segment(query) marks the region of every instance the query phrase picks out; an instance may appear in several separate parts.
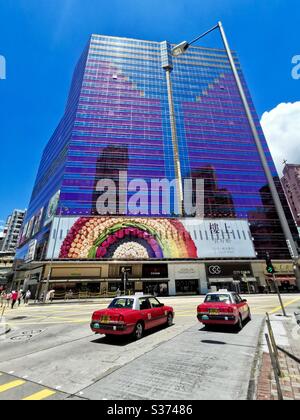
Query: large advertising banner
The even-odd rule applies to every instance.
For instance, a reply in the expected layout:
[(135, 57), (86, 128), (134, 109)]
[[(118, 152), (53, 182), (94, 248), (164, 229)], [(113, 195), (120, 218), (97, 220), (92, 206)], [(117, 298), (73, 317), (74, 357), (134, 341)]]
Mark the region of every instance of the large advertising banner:
[(47, 254), (47, 259), (94, 260), (100, 259), (125, 260), (141, 260), (156, 259), (161, 260), (223, 258), (255, 258), (256, 255), (248, 222), (244, 220), (221, 219), (200, 219), (194, 218), (178, 219), (119, 217), (82, 217), (78, 218), (68, 217), (54, 217)]
[(249, 224), (247, 220), (225, 219), (184, 219), (183, 224), (192, 237), (196, 247), (198, 258), (203, 259), (234, 258), (256, 258), (256, 254), (251, 233)]

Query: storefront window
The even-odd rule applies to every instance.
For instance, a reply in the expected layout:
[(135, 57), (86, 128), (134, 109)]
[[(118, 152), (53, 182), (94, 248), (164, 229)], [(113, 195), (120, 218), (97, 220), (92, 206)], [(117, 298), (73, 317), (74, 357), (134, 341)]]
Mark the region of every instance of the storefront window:
[(198, 280), (177, 280), (176, 283), (176, 293), (179, 294), (198, 294)]
[[(111, 293), (117, 293), (118, 290), (123, 293), (124, 291), (124, 283), (121, 281), (117, 282), (109, 282), (108, 287), (108, 291)], [(134, 294), (135, 289), (134, 284), (135, 283), (130, 281), (126, 283), (126, 293), (130, 294)]]
[(145, 282), (143, 286), (143, 291), (145, 294), (149, 294), (155, 296), (168, 296), (169, 294), (168, 283), (166, 282)]

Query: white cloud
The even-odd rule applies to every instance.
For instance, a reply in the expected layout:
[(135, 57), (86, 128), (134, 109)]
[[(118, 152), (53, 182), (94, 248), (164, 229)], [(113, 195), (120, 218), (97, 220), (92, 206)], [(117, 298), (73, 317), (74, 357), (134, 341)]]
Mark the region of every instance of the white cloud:
[(282, 103), (269, 112), (264, 113), (261, 119), (261, 123), (273, 157), (279, 173), (282, 174), (283, 164), (283, 160), (287, 160), (290, 164), (300, 164), (300, 101), (293, 103)]

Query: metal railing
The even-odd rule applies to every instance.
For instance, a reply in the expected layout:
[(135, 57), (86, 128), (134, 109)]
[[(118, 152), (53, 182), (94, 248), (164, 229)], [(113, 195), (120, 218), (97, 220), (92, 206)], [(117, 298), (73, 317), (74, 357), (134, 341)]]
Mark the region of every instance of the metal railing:
[(276, 342), (269, 315), (267, 312), (266, 315), (267, 317), (266, 322), (269, 334), (265, 334), (265, 336), (270, 356), (271, 360), (271, 362), (276, 382), (278, 399), (283, 400), (284, 399), (280, 382), (280, 378), (282, 377), (282, 372), (279, 360), (278, 348)]
[[(85, 300), (94, 299), (109, 298), (113, 298), (118, 296), (118, 293), (116, 292), (103, 291), (102, 293), (98, 292), (81, 291), (77, 291), (73, 292), (64, 291), (62, 292), (55, 292), (53, 299), (49, 299), (46, 301), (55, 301), (62, 300), (66, 301), (71, 300)], [(126, 295), (131, 295), (132, 291), (128, 290), (127, 292), (126, 290)], [(121, 293), (124, 294), (124, 292)]]

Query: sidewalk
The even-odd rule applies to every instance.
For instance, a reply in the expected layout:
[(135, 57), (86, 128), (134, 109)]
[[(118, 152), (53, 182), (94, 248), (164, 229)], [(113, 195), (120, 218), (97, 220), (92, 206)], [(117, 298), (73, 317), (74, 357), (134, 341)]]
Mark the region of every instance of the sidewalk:
[[(275, 315), (271, 317), (271, 321), (276, 343), (279, 347), (300, 360), (300, 327), (296, 322), (294, 314), (290, 314), (290, 318), (284, 318)], [(282, 351), (279, 351), (279, 360), (283, 375), (280, 382), (284, 398), (284, 400), (300, 400), (300, 363), (294, 360)], [(266, 343), (264, 338), (261, 365), (258, 380), (256, 399), (259, 400), (278, 400), (276, 383), (270, 357)]]
[(94, 304), (98, 303), (105, 304), (109, 304), (112, 300), (114, 298), (96, 298), (94, 299), (79, 299), (59, 300), (55, 300), (51, 303), (50, 301), (45, 303), (41, 302), (38, 302), (30, 301), (28, 306), (50, 306), (54, 305), (75, 304), (80, 304), (78, 303), (85, 304)]
[[(29, 306), (38, 306), (53, 305), (76, 304), (97, 304), (95, 303), (109, 304), (116, 297), (118, 296), (115, 295), (111, 297), (90, 298), (82, 299), (67, 299), (69, 300), (59, 299), (55, 300), (51, 303), (52, 302), (46, 302), (46, 304), (42, 302), (34, 302), (32, 299), (29, 303)], [(170, 300), (171, 301), (177, 299), (185, 298), (196, 299), (203, 298), (206, 296), (204, 295), (179, 295), (175, 296), (158, 296), (158, 299), (163, 302), (164, 300), (166, 301)], [(242, 295), (246, 297), (249, 295)], [(133, 294), (132, 297), (134, 296)], [(253, 296), (255, 295), (250, 295)]]

